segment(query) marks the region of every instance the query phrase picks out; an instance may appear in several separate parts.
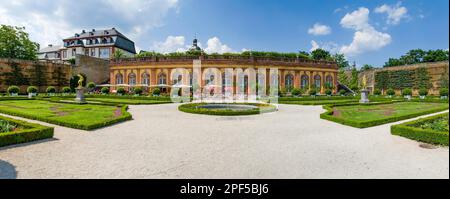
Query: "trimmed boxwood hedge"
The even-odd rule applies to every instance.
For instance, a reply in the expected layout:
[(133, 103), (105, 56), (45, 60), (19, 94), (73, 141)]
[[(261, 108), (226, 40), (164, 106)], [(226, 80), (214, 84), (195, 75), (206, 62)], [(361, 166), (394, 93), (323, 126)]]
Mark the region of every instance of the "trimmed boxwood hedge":
[(279, 103), (280, 102), (293, 101), (317, 101), (332, 100), (336, 100), (353, 99), (357, 99), (356, 97), (350, 96), (330, 96), (332, 97), (326, 96), (318, 96), (314, 97), (308, 96), (304, 96), (306, 97), (282, 97), (278, 98)]
[(0, 116), (0, 120), (3, 120), (19, 126), (24, 129), (14, 132), (0, 133), (0, 147), (16, 144), (29, 142), (44, 139), (52, 138), (54, 134), (54, 127), (48, 127), (37, 124), (30, 123), (23, 121), (5, 117)]
[(423, 129), (419, 127), (414, 127), (414, 125), (435, 120), (449, 115), (446, 112), (445, 114), (441, 114), (409, 122), (397, 125), (391, 126), (391, 134), (404, 137), (422, 142), (428, 143), (449, 146), (449, 131), (438, 131), (430, 129)]
[[(273, 105), (269, 104), (251, 103), (234, 103), (232, 104), (239, 105), (251, 105), (259, 107), (256, 109), (238, 111), (228, 110), (213, 110), (202, 108), (197, 108), (198, 106), (210, 104), (215, 104), (213, 103), (190, 103), (188, 104), (184, 104), (179, 106), (178, 109), (183, 112), (195, 114), (211, 115), (220, 116), (236, 116), (253, 115), (277, 111), (277, 107)], [(222, 104), (227, 104), (225, 103), (219, 103)]]
[(392, 101), (390, 102), (378, 102), (367, 104), (362, 104), (358, 103), (348, 104), (326, 105), (323, 108), (327, 110), (326, 112), (320, 115), (320, 118), (323, 119), (350, 126), (358, 128), (366, 128), (380, 125), (394, 122), (409, 119), (420, 116), (428, 114), (436, 113), (437, 112), (446, 110), (449, 108), (437, 108), (430, 110), (412, 114), (400, 116), (401, 117), (394, 117), (390, 118), (380, 119), (369, 121), (355, 121), (342, 118), (334, 117), (333, 114), (333, 108), (339, 106), (349, 106), (354, 105), (371, 106), (383, 104), (389, 104), (403, 102), (401, 101)]

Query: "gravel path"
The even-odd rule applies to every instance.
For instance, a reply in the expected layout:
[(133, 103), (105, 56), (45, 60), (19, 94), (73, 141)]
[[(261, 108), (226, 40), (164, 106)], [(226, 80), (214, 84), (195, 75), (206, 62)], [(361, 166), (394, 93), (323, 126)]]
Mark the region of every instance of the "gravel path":
[[(8, 147), (0, 148), (0, 178), (445, 178), (449, 179), (449, 148), (426, 149), (419, 147), (419, 143), (405, 138), (390, 135), (390, 124), (360, 130), (320, 119), (319, 114), (325, 111), (319, 106), (280, 105), (280, 111), (262, 115), (238, 117), (224, 117), (195, 115), (179, 112), (176, 104), (165, 105), (129, 106), (134, 120), (90, 132), (56, 126), (54, 139)], [(54, 125), (36, 122), (50, 126)]]

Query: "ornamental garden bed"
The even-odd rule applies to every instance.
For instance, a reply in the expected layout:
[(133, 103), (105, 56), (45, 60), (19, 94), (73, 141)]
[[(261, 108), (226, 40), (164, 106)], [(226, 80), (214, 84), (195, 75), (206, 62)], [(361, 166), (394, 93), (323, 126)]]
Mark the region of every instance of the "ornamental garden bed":
[(127, 112), (127, 106), (119, 106), (101, 105), (85, 104), (57, 103), (49, 101), (39, 100), (10, 100), (0, 102), (0, 113), (22, 117), (37, 120), (67, 127), (85, 130), (91, 130), (107, 126), (116, 123), (132, 119), (131, 114)]
[(365, 128), (379, 125), (403, 120), (437, 112), (447, 110), (450, 106), (446, 103), (435, 103), (413, 102), (377, 102), (379, 103), (363, 104), (356, 103), (354, 104), (328, 105), (323, 107), (328, 111), (320, 115), (321, 118), (342, 124), (359, 128)]
[(179, 105), (178, 109), (183, 112), (197, 114), (211, 115), (222, 116), (232, 116), (249, 115), (253, 115), (265, 113), (273, 112), (277, 111), (277, 107), (273, 105), (269, 104), (255, 103), (191, 103), (187, 104)]
[(397, 125), (393, 125), (391, 128), (391, 134), (404, 137), (422, 142), (433, 144), (448, 146), (449, 144), (449, 113), (444, 113), (446, 114), (441, 114), (409, 122)]
[(0, 117), (0, 147), (17, 144), (35, 141), (37, 140), (46, 139), (52, 138), (54, 134), (54, 127), (48, 127), (37, 124), (30, 123), (23, 121), (1, 116)]

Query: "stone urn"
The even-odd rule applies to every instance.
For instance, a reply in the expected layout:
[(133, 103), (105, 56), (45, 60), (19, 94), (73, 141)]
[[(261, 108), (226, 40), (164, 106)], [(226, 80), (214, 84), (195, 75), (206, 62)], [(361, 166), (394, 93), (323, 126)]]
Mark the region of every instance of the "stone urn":
[(361, 98), (359, 102), (362, 103), (368, 103), (370, 102), (368, 96), (369, 98), (369, 90), (365, 89), (364, 89), (362, 90), (361, 91)]

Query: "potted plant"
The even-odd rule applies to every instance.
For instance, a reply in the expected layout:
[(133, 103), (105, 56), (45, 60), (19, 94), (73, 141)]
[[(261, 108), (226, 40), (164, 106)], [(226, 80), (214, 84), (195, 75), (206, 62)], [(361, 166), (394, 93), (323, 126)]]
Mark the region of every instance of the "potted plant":
[(309, 90), (309, 95), (313, 97), (315, 97), (317, 94), (317, 90), (313, 88)]
[(386, 93), (390, 99), (391, 98), (394, 96), (395, 96), (395, 91), (392, 89), (388, 89)]
[(89, 82), (87, 85), (87, 87), (89, 91), (90, 95), (95, 88), (96, 86), (97, 85), (93, 82)]
[(331, 97), (332, 95), (332, 90), (331, 89), (327, 89), (326, 88), (325, 93), (328, 97)]
[(54, 96), (56, 92), (56, 91), (55, 87), (51, 86), (49, 86), (48, 88), (47, 86), (46, 93), (50, 96)]
[(377, 89), (375, 89), (373, 94), (377, 97), (380, 95), (381, 95), (381, 90)]
[(161, 90), (159, 88), (155, 88), (152, 92), (152, 95), (155, 96), (159, 96), (161, 94)]
[(143, 92), (143, 89), (139, 87), (134, 89), (134, 93), (136, 96), (140, 96)]
[(122, 87), (121, 87), (117, 89), (117, 94), (120, 96), (124, 95), (126, 92), (126, 90)]
[(31, 98), (36, 96), (38, 91), (37, 87), (33, 86), (29, 86), (27, 89), (28, 97)]
[(8, 87), (7, 91), (10, 95), (11, 96), (18, 96), (18, 94), (20, 90), (18, 86), (13, 86), (15, 85)]
[(404, 89), (403, 88), (402, 93), (403, 97), (409, 100), (411, 100), (412, 90), (408, 88)]
[(341, 96), (345, 96), (347, 92), (346, 90), (342, 89), (340, 91), (339, 89), (339, 93)]
[(108, 87), (104, 87), (101, 89), (101, 93), (104, 95), (105, 95), (109, 94), (110, 90)]
[(422, 88), (419, 90), (419, 93), (420, 99), (425, 99), (428, 94), (428, 89)]
[(68, 95), (72, 92), (71, 91), (70, 87), (63, 87), (61, 91), (62, 91), (63, 95)]
[(293, 96), (297, 97), (302, 95), (302, 90), (297, 88), (294, 88), (291, 93)]
[(441, 99), (448, 99), (449, 92), (448, 88), (441, 88), (440, 91), (440, 95)]

